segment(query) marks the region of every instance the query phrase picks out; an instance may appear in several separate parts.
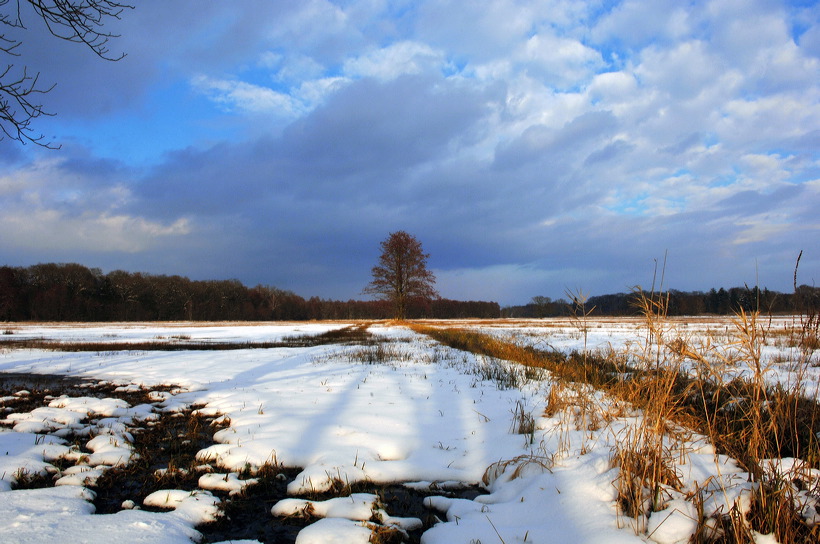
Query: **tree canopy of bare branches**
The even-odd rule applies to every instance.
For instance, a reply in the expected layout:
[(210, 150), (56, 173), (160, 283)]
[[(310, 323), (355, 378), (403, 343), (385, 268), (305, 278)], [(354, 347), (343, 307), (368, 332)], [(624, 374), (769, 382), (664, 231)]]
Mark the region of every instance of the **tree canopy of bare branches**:
[(7, 56), (5, 67), (0, 64), (0, 139), (10, 138), (24, 144), (33, 143), (49, 148), (55, 148), (52, 144), (44, 141), (44, 137), (33, 129), (32, 122), (42, 116), (53, 115), (44, 109), (41, 98), (55, 86), (40, 86), (40, 74), (21, 62), (21, 31), (27, 30), (28, 19), (43, 21), (50, 35), (65, 41), (83, 44), (102, 60), (116, 61), (122, 59), (124, 54), (110, 54), (109, 41), (118, 35), (105, 31), (105, 25), (113, 19), (119, 19), (124, 9), (132, 9), (132, 5), (110, 0), (0, 0), (0, 53)]
[(380, 244), (382, 251), (378, 264), (372, 268), (373, 280), (363, 289), (364, 294), (376, 295), (385, 300), (389, 300), (393, 304), (396, 319), (405, 319), (407, 312), (408, 302), (414, 299), (428, 300), (439, 296), (434, 287), (436, 277), (427, 267), (428, 254), (424, 253), (420, 242), (413, 236), (402, 230), (391, 234)]

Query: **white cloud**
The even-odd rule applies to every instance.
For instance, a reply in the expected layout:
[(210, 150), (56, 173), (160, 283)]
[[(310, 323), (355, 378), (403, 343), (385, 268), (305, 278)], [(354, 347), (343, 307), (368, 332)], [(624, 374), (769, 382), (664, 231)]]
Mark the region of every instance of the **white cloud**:
[(782, 94), (762, 97), (753, 99), (741, 97), (730, 99), (723, 105), (720, 118), (716, 121), (714, 128), (720, 139), (740, 145), (767, 145), (763, 142), (769, 142), (774, 145), (786, 138), (793, 138), (815, 130), (820, 124), (820, 88), (811, 93), (799, 95), (795, 94)]
[(539, 10), (545, 14), (549, 13), (548, 6), (527, 2), (518, 2), (514, 0), (503, 0), (487, 3), (446, 0), (444, 1), (423, 3), (420, 8), (418, 28), (420, 38), (427, 41), (436, 47), (444, 48), (458, 56), (464, 55), (469, 57), (479, 64), (495, 58), (508, 56), (519, 44), (526, 40), (533, 27), (534, 21), (542, 19), (539, 15)]
[(328, 77), (304, 81), (298, 90), (295, 94), (299, 97), (299, 101), (305, 105), (305, 111), (310, 111), (318, 105), (324, 102), (327, 97), (350, 83), (350, 79), (343, 77)]
[(711, 54), (707, 45), (701, 41), (687, 41), (668, 48), (652, 46), (642, 51), (639, 64), (634, 71), (644, 85), (662, 90), (675, 100), (688, 99), (696, 96), (704, 89), (717, 83), (720, 75), (725, 69), (720, 59)]
[(271, 22), (268, 33), (270, 42), (280, 44), (287, 44), (289, 48), (309, 52), (311, 57), (330, 56), (334, 54), (333, 50), (343, 48), (347, 43), (358, 39), (359, 33), (351, 19), (342, 8), (327, 0), (306, 0), (298, 3), (298, 8)]
[(771, 187), (776, 183), (788, 180), (792, 175), (786, 165), (791, 157), (782, 157), (777, 154), (754, 154), (750, 153), (741, 157), (740, 163), (744, 165), (750, 177), (756, 178), (769, 184), (765, 186)]
[(321, 77), (324, 70), (318, 63), (304, 56), (286, 60), (279, 54), (268, 52), (262, 56), (261, 65), (276, 70), (271, 79), (294, 84), (284, 92), (234, 79), (223, 79), (200, 75), (192, 79), (191, 83), (193, 87), (230, 111), (237, 111), (248, 114), (271, 114), (292, 119), (302, 116), (324, 102), (327, 97), (357, 79), (370, 77), (382, 81), (390, 81), (402, 75), (418, 74), (430, 70), (440, 70), (444, 64), (444, 55), (423, 44), (407, 41), (395, 43), (345, 60), (342, 69), (344, 75)]
[(604, 101), (605, 104), (609, 105), (633, 98), (637, 90), (637, 82), (635, 78), (632, 74), (621, 71), (617, 72), (612, 72), (602, 73), (595, 76), (587, 89), (591, 101)]
[(264, 113), (287, 117), (292, 117), (302, 113), (303, 107), (299, 102), (289, 95), (275, 91), (269, 88), (255, 85), (240, 81), (213, 78), (203, 75), (198, 75), (191, 82), (193, 87), (230, 111), (237, 110), (247, 113)]
[(736, 221), (735, 225), (744, 228), (735, 237), (731, 243), (738, 245), (769, 241), (786, 233), (809, 229), (816, 230), (820, 229), (820, 225), (801, 225), (797, 226), (787, 221), (785, 217), (773, 217), (769, 214), (761, 214), (750, 218), (746, 218)]
[(85, 251), (98, 252), (119, 252), (134, 253), (154, 248), (165, 239), (184, 237), (192, 232), (192, 224), (188, 218), (181, 218), (167, 225), (141, 217), (122, 214), (113, 215), (106, 212), (88, 211), (79, 216), (71, 216), (57, 209), (35, 208), (23, 208), (5, 212), (0, 220), (0, 242), (6, 249), (21, 249), (27, 252), (47, 251), (60, 252)]
[(806, 51), (810, 55), (814, 56), (816, 58), (820, 58), (820, 23), (813, 19), (812, 24), (803, 34), (799, 39), (799, 44), (802, 50)]
[(287, 85), (299, 84), (303, 81), (310, 80), (323, 77), (326, 70), (324, 66), (312, 58), (303, 54), (296, 52), (286, 55), (282, 53), (270, 51), (266, 51), (260, 57), (258, 66), (272, 71), (274, 79)]
[(347, 59), (344, 63), (343, 70), (346, 75), (352, 78), (372, 77), (382, 81), (392, 80), (401, 75), (410, 74), (418, 74), (433, 69), (440, 69), (443, 65), (445, 59), (443, 53), (421, 43), (409, 41), (402, 41), (367, 53), (361, 56)]
[(593, 74), (595, 70), (603, 66), (603, 61), (599, 52), (585, 45), (576, 39), (567, 37), (557, 36), (551, 32), (544, 32), (535, 35), (528, 39), (519, 50), (514, 57), (520, 68), (534, 76), (542, 76), (546, 83), (570, 87), (577, 86), (582, 83)]
[(165, 222), (153, 220), (127, 210), (133, 203), (131, 191), (122, 183), (105, 183), (113, 177), (109, 165), (101, 166), (90, 163), (85, 171), (76, 168), (83, 158), (74, 149), (59, 157), (48, 156), (10, 174), (0, 177), (0, 206), (4, 210), (0, 217), (0, 245), (29, 252), (45, 251), (50, 252), (90, 251), (105, 252), (138, 252), (153, 248), (160, 242), (185, 236), (193, 231), (192, 221), (184, 216)]
[(629, 0), (616, 4), (612, 11), (604, 15), (589, 32), (596, 43), (609, 43), (614, 40), (625, 44), (631, 48), (639, 49), (652, 42), (659, 41), (672, 41), (690, 34), (694, 25), (691, 12), (687, 12), (676, 0), (655, 0), (647, 2), (640, 0)]

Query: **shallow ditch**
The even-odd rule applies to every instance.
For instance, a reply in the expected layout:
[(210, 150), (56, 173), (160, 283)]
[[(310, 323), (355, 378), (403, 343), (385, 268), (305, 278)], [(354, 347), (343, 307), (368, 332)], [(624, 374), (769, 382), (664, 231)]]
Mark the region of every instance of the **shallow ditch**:
[[(163, 489), (195, 490), (202, 475), (212, 469), (196, 458), (197, 452), (213, 444), (213, 433), (231, 424), (226, 418), (203, 416), (194, 405), (182, 411), (158, 413), (158, 419), (141, 423), (128, 429), (133, 437), (133, 446), (139, 457), (126, 466), (108, 469), (93, 484), (85, 485), (96, 492), (96, 514), (111, 514), (133, 505), (148, 510), (160, 510), (141, 506), (143, 499), (155, 491)], [(267, 465), (252, 474), (249, 470), (239, 475), (241, 479), (256, 478), (259, 483), (247, 487), (239, 494), (210, 490), (221, 499), (223, 515), (218, 521), (198, 526), (205, 543), (246, 539), (269, 543), (293, 543), (301, 529), (318, 519), (296, 516), (275, 518), (270, 512), (272, 505), (288, 497), (286, 486), (298, 476), (302, 469)], [(0, 415), (10, 412), (21, 413), (46, 405), (54, 398), (64, 395), (74, 397), (119, 398), (134, 406), (140, 404), (160, 404), (154, 391), (173, 392), (176, 387), (166, 386), (149, 389), (123, 387), (116, 384), (72, 377), (22, 374), (0, 374), (0, 396), (8, 399), (0, 405)], [(420, 491), (399, 484), (383, 485), (362, 482), (339, 487), (338, 491), (299, 497), (319, 501), (356, 493), (370, 493), (379, 497), (379, 503), (390, 516), (419, 518), (424, 525), (405, 537), (398, 534), (381, 535), (379, 542), (420, 542), (421, 534), (439, 521), (435, 512), (424, 507), (423, 502), (427, 496), (446, 496), (472, 499), (485, 491), (475, 486), (451, 490), (439, 489)], [(54, 486), (54, 477), (47, 475), (19, 479), (16, 489)], [(67, 438), (82, 450), (88, 437)], [(74, 464), (68, 461), (57, 461), (51, 463), (62, 471)]]

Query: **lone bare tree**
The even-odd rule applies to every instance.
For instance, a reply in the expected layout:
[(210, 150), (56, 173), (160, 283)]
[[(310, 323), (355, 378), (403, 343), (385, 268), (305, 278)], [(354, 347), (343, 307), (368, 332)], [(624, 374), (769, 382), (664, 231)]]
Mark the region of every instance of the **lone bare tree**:
[[(14, 34), (0, 33), (0, 53), (19, 58), (22, 41), (18, 36), (20, 30), (27, 30), (23, 15), (23, 8), (27, 6), (34, 12), (32, 17), (41, 19), (50, 33), (57, 38), (71, 42), (83, 44), (99, 57), (113, 62), (122, 59), (125, 55), (111, 55), (108, 46), (108, 41), (118, 35), (104, 31), (105, 24), (112, 19), (118, 19), (124, 10), (134, 6), (111, 0), (0, 0), (0, 29), (8, 28)], [(0, 141), (6, 137), (24, 144), (30, 142), (48, 148), (59, 148), (43, 141), (43, 135), (37, 133), (30, 127), (33, 120), (44, 115), (50, 115), (39, 101), (39, 97), (53, 89), (54, 85), (41, 87), (39, 81), (40, 74), (31, 72), (27, 65), (17, 66), (9, 60), (4, 68), (0, 66)]]
[(429, 255), (424, 253), (420, 242), (413, 236), (402, 230), (391, 234), (380, 244), (382, 251), (378, 264), (372, 268), (373, 280), (363, 289), (364, 294), (376, 295), (393, 303), (395, 319), (403, 320), (406, 316), (408, 302), (414, 299), (427, 300), (439, 296), (434, 287), (435, 275), (426, 268)]

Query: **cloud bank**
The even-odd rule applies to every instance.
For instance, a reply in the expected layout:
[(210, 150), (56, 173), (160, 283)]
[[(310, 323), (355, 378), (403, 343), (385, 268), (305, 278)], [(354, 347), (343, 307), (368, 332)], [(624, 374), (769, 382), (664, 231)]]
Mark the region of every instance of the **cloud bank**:
[(378, 242), (399, 228), (417, 235), (430, 255), (443, 297), (522, 303), (535, 295), (560, 296), (569, 287), (600, 295), (651, 282), (655, 262), (667, 257), (667, 284), (685, 290), (755, 283), (788, 291), (797, 252), (805, 250), (799, 278), (804, 284), (820, 280), (820, 64), (820, 7), (802, 2), (720, 0), (685, 4), (669, 1), (498, 1), (482, 6), (444, 0), (407, 3), (306, 1), (301, 3), (246, 1), (228, 7), (215, 4), (192, 10), (155, 1), (142, 2), (115, 25), (126, 59), (105, 64), (75, 46), (27, 40), (22, 59), (59, 84), (45, 101), (59, 115), (42, 121), (39, 130), (64, 146), (58, 153), (16, 146), (0, 141), (1, 261), (22, 265), (48, 261), (75, 261), (94, 266), (272, 284), (307, 296), (358, 298), (378, 255)]

